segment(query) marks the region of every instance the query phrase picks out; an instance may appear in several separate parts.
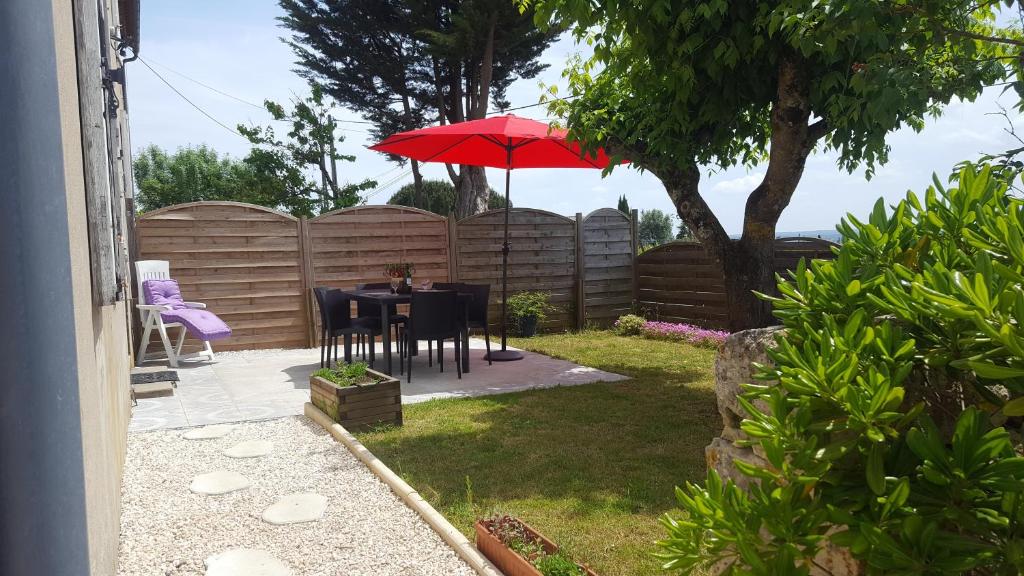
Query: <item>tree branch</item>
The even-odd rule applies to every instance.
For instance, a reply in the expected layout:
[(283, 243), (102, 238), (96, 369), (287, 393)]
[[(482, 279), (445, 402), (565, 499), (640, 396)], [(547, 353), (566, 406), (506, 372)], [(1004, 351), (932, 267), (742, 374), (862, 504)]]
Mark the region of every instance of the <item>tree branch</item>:
[(808, 139), (812, 142), (816, 142), (833, 130), (833, 128), (825, 119), (821, 119), (808, 126), (807, 133)]
[(1024, 47), (1024, 40), (991, 36), (963, 30), (943, 28), (941, 30), (947, 34), (983, 41), (998, 43), (1016, 46), (1020, 47)]

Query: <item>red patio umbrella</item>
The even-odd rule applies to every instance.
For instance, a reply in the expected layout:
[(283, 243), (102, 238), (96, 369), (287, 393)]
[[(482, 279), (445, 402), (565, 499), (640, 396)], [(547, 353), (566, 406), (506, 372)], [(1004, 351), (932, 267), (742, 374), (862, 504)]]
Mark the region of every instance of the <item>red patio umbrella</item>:
[(523, 357), (518, 351), (507, 350), (506, 335), (507, 268), (509, 249), (509, 196), (510, 170), (520, 168), (606, 168), (610, 160), (602, 149), (595, 154), (585, 155), (577, 143), (568, 141), (565, 130), (555, 129), (544, 123), (510, 114), (398, 133), (369, 148), (373, 150), (406, 157), (419, 161), (501, 168), (506, 169), (505, 188), (506, 201), (504, 227), (502, 286), (501, 350), (490, 353), (490, 359), (496, 361), (518, 360)]

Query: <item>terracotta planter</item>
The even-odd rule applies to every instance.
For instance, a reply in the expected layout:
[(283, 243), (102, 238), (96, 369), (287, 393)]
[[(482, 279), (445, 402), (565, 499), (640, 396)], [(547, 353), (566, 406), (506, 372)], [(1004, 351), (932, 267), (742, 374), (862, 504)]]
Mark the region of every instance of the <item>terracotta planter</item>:
[[(480, 552), (506, 576), (544, 576), (527, 559), (506, 546), (495, 536), (491, 532), (489, 523), (484, 520), (479, 520), (475, 523), (476, 541), (476, 546)], [(558, 552), (558, 546), (528, 525), (523, 523), (526, 531), (540, 541), (542, 547), (547, 554), (553, 554)], [(592, 570), (585, 566), (579, 565), (588, 576), (597, 576)]]
[(376, 383), (342, 387), (318, 376), (310, 376), (311, 402), (330, 417), (350, 431), (361, 431), (385, 424), (402, 425), (401, 393), (399, 380), (368, 368), (367, 373), (382, 380)]

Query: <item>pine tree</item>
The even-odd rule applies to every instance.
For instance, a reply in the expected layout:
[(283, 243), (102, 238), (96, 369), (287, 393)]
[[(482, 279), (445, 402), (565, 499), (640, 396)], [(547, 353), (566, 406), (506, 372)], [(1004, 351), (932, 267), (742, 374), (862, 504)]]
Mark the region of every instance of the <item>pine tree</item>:
[(619, 197), (617, 209), (628, 216), (630, 213), (630, 208), (627, 200), (624, 194)]
[[(485, 118), (491, 102), (501, 109), (507, 108), (506, 90), (515, 79), (534, 77), (547, 66), (536, 61), (558, 32), (540, 32), (533, 22), (533, 9), (522, 11), (510, 0), (315, 0), (279, 0), (286, 15), (279, 20), (294, 33), (288, 40), (297, 57), (301, 75), (324, 84), (326, 91), (340, 103), (361, 113), (373, 123), (372, 136), (380, 139), (395, 132), (419, 128), (435, 122), (448, 123)], [(457, 191), (456, 215), (464, 217), (487, 209), (489, 189), (483, 167), (448, 166), (448, 173)], [(422, 181), (417, 163), (411, 165), (422, 202)]]

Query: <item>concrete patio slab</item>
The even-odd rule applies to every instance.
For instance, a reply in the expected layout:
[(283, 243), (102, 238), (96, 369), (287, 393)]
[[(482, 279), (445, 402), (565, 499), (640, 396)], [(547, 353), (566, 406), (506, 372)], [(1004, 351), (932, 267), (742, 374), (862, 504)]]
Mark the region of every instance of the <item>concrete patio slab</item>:
[[(294, 349), (290, 350), (264, 350), (218, 353), (214, 361), (198, 360), (182, 361), (177, 369), (180, 380), (173, 396), (140, 400), (134, 411), (130, 429), (136, 431), (258, 420), (301, 414), (304, 403), (309, 400), (308, 376), (319, 368), (319, 349)], [(483, 339), (470, 339), (470, 372), (457, 379), (453, 345), (448, 342), (445, 349), (445, 372), (441, 373), (436, 361), (428, 367), (426, 351), (413, 358), (412, 382), (398, 372), (398, 357), (394, 358), (395, 377), (401, 376), (402, 401), (407, 404), (438, 398), (478, 396), (541, 388), (623, 380), (623, 376), (526, 351), (522, 360), (511, 362), (496, 362), (489, 366), (483, 358), (485, 346)], [(382, 369), (382, 349), (378, 343), (376, 369)]]

